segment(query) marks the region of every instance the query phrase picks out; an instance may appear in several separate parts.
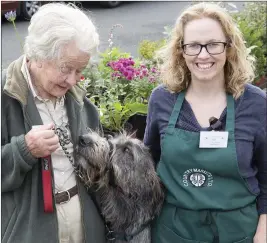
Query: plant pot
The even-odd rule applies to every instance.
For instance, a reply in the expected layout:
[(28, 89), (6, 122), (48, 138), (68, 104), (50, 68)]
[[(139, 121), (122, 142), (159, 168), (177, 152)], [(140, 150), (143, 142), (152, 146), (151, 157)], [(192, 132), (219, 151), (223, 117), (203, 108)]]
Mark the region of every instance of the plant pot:
[(136, 114), (134, 115), (128, 119), (128, 124), (129, 122), (132, 126), (132, 132), (136, 131), (135, 132), (136, 138), (143, 140), (145, 131), (146, 123), (146, 121), (147, 115), (140, 114)]

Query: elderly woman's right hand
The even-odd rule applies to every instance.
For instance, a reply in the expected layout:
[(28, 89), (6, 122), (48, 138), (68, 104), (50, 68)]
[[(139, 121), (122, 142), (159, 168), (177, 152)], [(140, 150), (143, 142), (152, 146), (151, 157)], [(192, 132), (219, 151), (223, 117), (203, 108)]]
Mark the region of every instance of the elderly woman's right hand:
[(54, 128), (54, 124), (51, 124), (47, 125), (41, 125), (36, 128), (31, 129), (25, 136), (25, 141), (28, 148), (32, 155), (37, 158), (44, 157), (48, 156), (49, 155), (56, 150), (60, 146), (58, 137), (52, 129)]

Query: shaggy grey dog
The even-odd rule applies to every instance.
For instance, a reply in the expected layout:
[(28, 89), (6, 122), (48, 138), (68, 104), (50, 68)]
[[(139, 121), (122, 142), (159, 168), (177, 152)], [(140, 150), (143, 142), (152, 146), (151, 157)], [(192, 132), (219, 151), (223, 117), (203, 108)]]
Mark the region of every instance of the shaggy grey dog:
[(105, 222), (108, 226), (110, 231), (107, 232), (107, 239), (111, 242), (120, 243), (124, 242), (137, 243), (151, 243), (150, 228), (150, 224), (154, 217), (159, 214), (164, 199), (164, 195), (160, 181), (155, 171), (154, 164), (148, 149), (140, 140), (130, 137), (126, 133), (122, 133), (114, 137), (107, 139), (94, 132), (90, 132), (80, 137), (80, 144), (76, 150), (76, 161), (82, 165), (85, 176), (87, 185), (90, 186), (96, 186), (100, 191), (99, 209), (102, 213)]

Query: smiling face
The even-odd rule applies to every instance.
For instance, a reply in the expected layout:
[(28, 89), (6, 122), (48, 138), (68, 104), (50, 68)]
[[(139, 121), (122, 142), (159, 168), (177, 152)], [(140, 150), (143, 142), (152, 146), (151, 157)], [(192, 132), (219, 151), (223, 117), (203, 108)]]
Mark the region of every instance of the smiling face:
[(80, 81), (81, 75), (82, 70), (86, 67), (89, 61), (89, 55), (78, 50), (74, 43), (70, 43), (62, 48), (62, 54), (59, 60), (47, 61), (37, 61), (35, 66), (33, 65), (34, 76), (37, 81), (34, 81), (34, 84), (37, 89), (38, 93), (41, 97), (51, 99), (65, 95), (68, 90)]
[[(224, 67), (226, 60), (226, 51), (224, 50), (221, 54), (213, 55), (209, 54), (205, 48), (203, 47), (201, 51), (198, 55), (192, 56), (187, 55), (183, 52), (183, 56), (188, 67), (191, 73), (191, 77), (193, 81), (203, 82), (207, 81), (224, 80)], [(185, 25), (184, 32), (184, 44), (200, 44), (204, 45), (213, 42), (226, 42), (226, 37), (220, 24), (220, 23), (210, 18), (204, 18), (200, 19), (196, 19), (189, 22)], [(213, 48), (212, 46), (209, 48)]]

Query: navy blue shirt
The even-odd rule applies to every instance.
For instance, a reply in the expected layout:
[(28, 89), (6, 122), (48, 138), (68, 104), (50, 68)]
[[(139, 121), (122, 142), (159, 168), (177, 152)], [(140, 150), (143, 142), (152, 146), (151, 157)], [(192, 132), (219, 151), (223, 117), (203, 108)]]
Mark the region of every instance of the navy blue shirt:
[[(267, 214), (267, 148), (266, 129), (267, 125), (266, 120), (266, 94), (260, 89), (250, 84), (246, 84), (244, 93), (239, 98), (235, 100), (235, 136), (237, 157), (239, 169), (241, 175), (247, 183), (252, 193), (258, 194), (257, 201), (258, 210), (259, 214)], [(179, 93), (170, 93), (162, 84), (154, 89), (150, 97), (147, 119), (147, 125), (144, 138), (144, 142), (151, 150), (153, 157), (156, 162), (160, 160), (161, 149), (160, 144), (165, 132), (172, 111)], [(190, 105), (185, 99), (182, 105), (176, 127), (182, 129), (194, 132), (199, 132), (205, 130), (209, 130), (209, 128), (202, 128), (197, 121)], [(226, 118), (226, 107), (219, 119), (222, 123), (222, 130), (225, 130)]]

